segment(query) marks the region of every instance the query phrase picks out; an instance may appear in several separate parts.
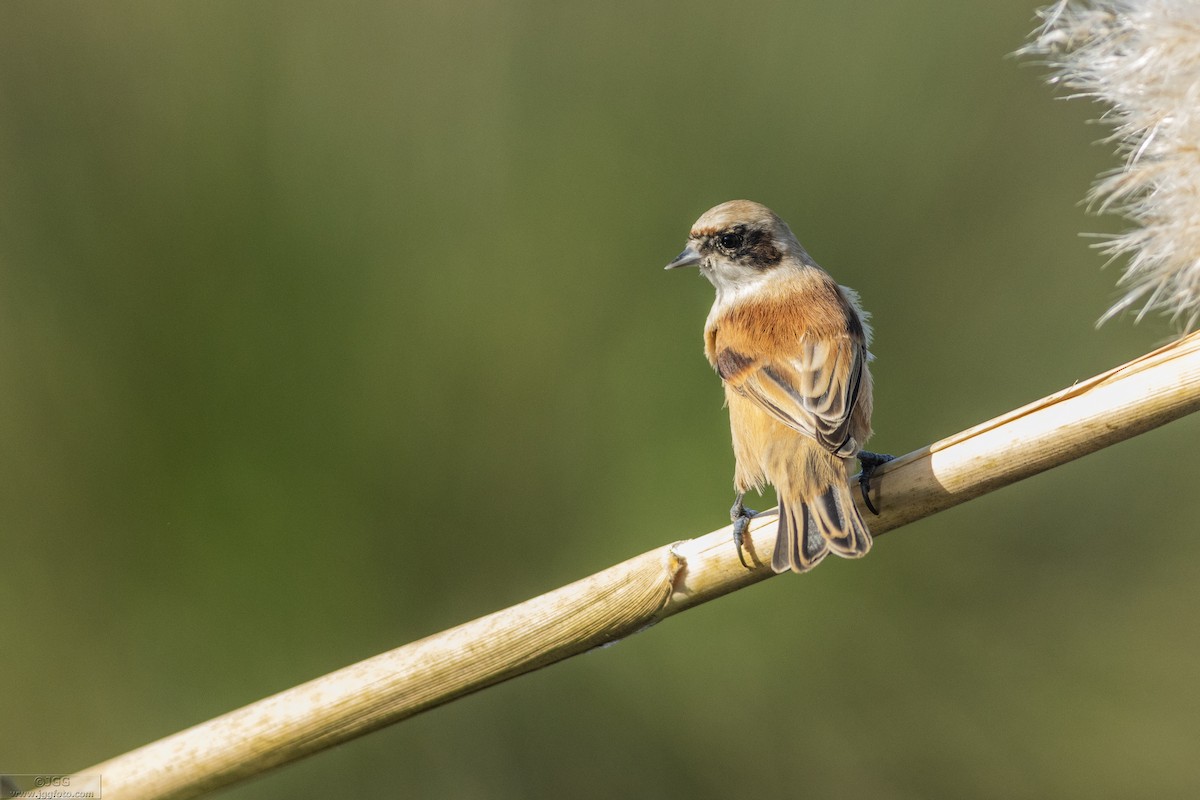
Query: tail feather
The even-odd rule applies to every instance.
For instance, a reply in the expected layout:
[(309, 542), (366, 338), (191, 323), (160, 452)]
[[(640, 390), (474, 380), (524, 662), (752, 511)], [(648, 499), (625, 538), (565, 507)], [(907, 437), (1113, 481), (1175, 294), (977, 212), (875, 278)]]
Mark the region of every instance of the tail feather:
[(816, 500), (808, 504), (816, 510), (816, 515), (821, 534), (833, 552), (843, 557), (854, 558), (865, 556), (872, 544), (872, 538), (845, 485), (829, 485)]
[(790, 569), (798, 573), (807, 571), (818, 564), (829, 553), (829, 547), (821, 533), (817, 522), (807, 504), (801, 503), (798, 508), (781, 502), (779, 508), (779, 520), (776, 545), (772, 559), (772, 567), (776, 574)]
[(796, 505), (780, 503), (776, 546), (772, 560), (772, 567), (776, 573), (786, 571), (805, 572), (817, 564), (831, 551), (842, 557), (853, 558), (864, 556), (870, 550), (872, 538), (866, 525), (854, 504), (848, 486), (840, 484), (831, 484), (818, 494)]

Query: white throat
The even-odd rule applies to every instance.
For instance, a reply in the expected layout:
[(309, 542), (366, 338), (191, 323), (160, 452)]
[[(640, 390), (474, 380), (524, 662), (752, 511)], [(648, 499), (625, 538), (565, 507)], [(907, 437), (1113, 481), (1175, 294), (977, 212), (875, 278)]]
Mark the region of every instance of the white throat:
[(785, 266), (776, 267), (765, 271), (751, 268), (739, 267), (731, 269), (729, 264), (724, 264), (716, 269), (704, 271), (705, 276), (712, 282), (716, 290), (716, 299), (713, 310), (724, 309), (739, 302), (748, 297), (761, 291), (765, 287), (794, 273)]

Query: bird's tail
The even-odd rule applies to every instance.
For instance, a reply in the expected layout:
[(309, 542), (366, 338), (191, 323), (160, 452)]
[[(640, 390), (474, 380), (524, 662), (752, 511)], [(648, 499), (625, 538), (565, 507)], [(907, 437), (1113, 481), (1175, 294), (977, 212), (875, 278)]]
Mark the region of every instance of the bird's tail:
[(817, 564), (831, 551), (840, 556), (850, 558), (862, 557), (871, 549), (872, 537), (854, 502), (846, 480), (834, 480), (810, 494), (806, 492), (800, 501), (790, 500), (784, 491), (780, 491), (779, 520), (776, 545), (772, 560), (772, 567), (776, 573), (787, 571), (805, 572)]

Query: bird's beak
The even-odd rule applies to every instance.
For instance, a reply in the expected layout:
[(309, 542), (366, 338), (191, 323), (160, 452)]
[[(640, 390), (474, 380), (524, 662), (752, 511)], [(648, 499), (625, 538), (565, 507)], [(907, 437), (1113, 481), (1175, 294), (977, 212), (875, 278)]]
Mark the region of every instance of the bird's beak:
[(664, 268), (669, 270), (681, 267), (696, 266), (702, 261), (702, 257), (698, 251), (689, 243), (685, 249), (672, 261)]

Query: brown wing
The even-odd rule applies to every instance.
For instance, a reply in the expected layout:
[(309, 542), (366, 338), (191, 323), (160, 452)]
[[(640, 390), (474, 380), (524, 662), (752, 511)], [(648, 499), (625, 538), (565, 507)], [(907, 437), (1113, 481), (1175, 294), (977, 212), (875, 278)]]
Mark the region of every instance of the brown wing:
[(717, 369), (728, 386), (751, 400), (780, 422), (815, 439), (832, 453), (842, 457), (853, 456), (861, 446), (850, 434), (851, 417), (859, 396), (866, 353), (865, 345), (848, 337), (832, 339), (803, 337), (794, 353), (785, 354), (777, 353), (768, 358), (754, 359), (729, 349), (719, 351), (716, 361)]

